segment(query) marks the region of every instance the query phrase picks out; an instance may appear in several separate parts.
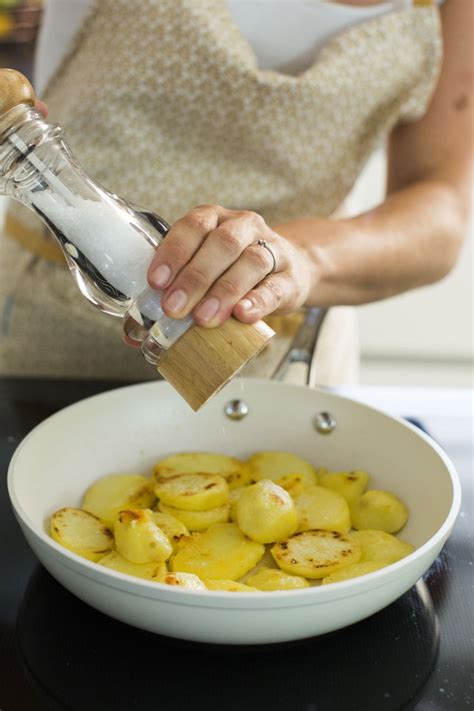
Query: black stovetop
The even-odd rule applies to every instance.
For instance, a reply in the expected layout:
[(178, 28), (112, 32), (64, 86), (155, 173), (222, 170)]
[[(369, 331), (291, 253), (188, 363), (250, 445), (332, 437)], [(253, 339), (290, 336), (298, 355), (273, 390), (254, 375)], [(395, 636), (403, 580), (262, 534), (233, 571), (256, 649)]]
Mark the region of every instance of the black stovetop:
[(461, 711), (474, 709), (474, 687), (472, 675), (472, 641), (474, 636), (472, 608), (472, 472), (463, 459), (463, 471), (452, 452), (463, 485), (463, 509), (453, 534), (437, 561), (419, 583), (392, 605), (368, 619), (336, 633), (295, 643), (257, 647), (222, 647), (181, 642), (140, 631), (102, 615), (68, 593), (38, 563), (25, 542), (11, 511), (6, 488), (7, 465), (16, 446), (32, 427), (59, 408), (118, 384), (2, 379), (0, 385), (0, 711), (45, 711), (49, 709), (76, 711), (180, 711), (185, 708), (212, 711), (398, 711), (406, 708), (421, 711)]

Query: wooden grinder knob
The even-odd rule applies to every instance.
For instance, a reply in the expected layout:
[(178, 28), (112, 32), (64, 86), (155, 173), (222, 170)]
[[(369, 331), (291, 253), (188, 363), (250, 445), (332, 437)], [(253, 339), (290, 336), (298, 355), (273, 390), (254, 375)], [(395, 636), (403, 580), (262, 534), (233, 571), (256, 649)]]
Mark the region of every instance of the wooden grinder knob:
[(193, 326), (166, 352), (158, 366), (158, 371), (182, 396), (195, 411), (203, 405), (264, 348), (274, 335), (274, 331), (262, 321), (252, 325), (242, 323), (231, 317), (222, 326), (212, 329)]
[(2, 68), (0, 71), (0, 114), (4, 114), (9, 110), (19, 104), (27, 104), (34, 105), (35, 101), (35, 93), (33, 87), (24, 75), (12, 69)]

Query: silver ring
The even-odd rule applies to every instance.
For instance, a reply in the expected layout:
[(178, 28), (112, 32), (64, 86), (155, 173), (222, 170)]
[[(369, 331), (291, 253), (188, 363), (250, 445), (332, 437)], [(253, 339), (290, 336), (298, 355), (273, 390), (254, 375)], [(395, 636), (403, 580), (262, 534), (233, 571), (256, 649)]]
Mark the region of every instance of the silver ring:
[(261, 239), (259, 239), (256, 243), (261, 246), (265, 248), (270, 254), (272, 258), (273, 262), (273, 265), (271, 269), (268, 273), (267, 276), (275, 272), (276, 270), (276, 259), (274, 253), (265, 240)]

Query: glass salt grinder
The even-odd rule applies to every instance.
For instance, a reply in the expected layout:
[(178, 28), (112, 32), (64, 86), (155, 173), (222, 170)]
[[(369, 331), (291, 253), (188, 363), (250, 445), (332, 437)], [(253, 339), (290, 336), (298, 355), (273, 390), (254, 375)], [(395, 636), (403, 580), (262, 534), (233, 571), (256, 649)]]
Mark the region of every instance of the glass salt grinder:
[(169, 229), (168, 224), (159, 216), (129, 203), (109, 192), (89, 177), (74, 158), (59, 126), (48, 123), (34, 107), (34, 90), (26, 78), (14, 70), (0, 68), (0, 194), (16, 199), (36, 213), (46, 224), (60, 245), (73, 278), (83, 296), (103, 313), (124, 318), (124, 332), (140, 346), (144, 356), (196, 411), (263, 349), (275, 333), (262, 321), (254, 325), (243, 324), (232, 317), (219, 328), (207, 329), (197, 326), (190, 317), (180, 320), (168, 318), (161, 308), (161, 292), (148, 288), (146, 274), (156, 248)]

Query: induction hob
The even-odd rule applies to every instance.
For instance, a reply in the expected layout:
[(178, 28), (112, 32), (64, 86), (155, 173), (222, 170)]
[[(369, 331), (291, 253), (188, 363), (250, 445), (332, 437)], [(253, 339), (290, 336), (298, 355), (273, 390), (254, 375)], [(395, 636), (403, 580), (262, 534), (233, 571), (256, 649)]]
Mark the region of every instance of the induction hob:
[(12, 515), (6, 489), (7, 464), (18, 442), (33, 426), (56, 410), (79, 399), (117, 385), (103, 383), (0, 379), (0, 711), (45, 711), (49, 709), (77, 711), (179, 711), (183, 709), (214, 711), (345, 711), (460, 711), (474, 709), (472, 666), (473, 617), (472, 612), (472, 476), (469, 459), (448, 450), (460, 474), (463, 490), (463, 508), (452, 536), (432, 568), (409, 592), (378, 614), (341, 631), (300, 642), (252, 647), (231, 647), (187, 643), (146, 633), (107, 617), (81, 602), (59, 585), (33, 557)]

